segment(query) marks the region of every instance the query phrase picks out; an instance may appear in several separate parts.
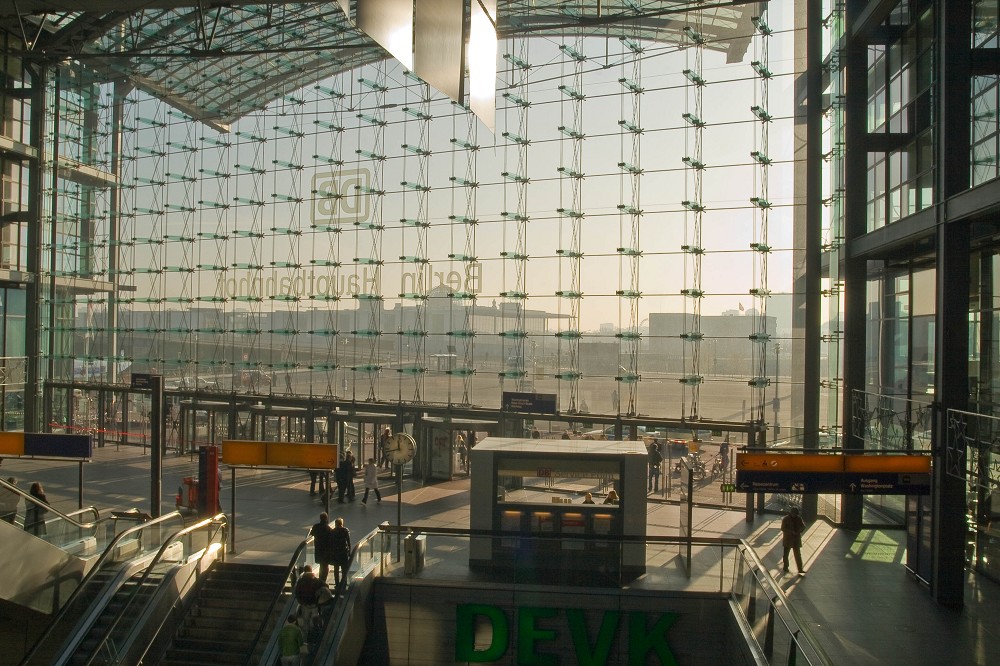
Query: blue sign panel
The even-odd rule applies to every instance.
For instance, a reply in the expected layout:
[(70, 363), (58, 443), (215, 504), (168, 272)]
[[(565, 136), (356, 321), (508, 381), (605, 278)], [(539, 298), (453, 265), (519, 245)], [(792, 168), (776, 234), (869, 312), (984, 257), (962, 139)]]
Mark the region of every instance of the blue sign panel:
[(737, 470), (735, 479), (737, 492), (759, 492), (837, 494), (904, 495), (930, 494), (930, 475), (921, 473), (868, 472), (860, 473), (747, 470)]
[(844, 474), (832, 472), (775, 471), (759, 470), (737, 470), (735, 479), (737, 492), (819, 493), (840, 494), (844, 492)]
[(849, 472), (844, 475), (845, 479), (845, 493), (850, 494), (870, 494), (877, 495), (896, 494), (917, 495), (930, 494), (931, 484), (930, 474), (918, 473), (866, 472), (862, 473)]
[(92, 457), (92, 439), (90, 435), (57, 434), (45, 433), (24, 433), (24, 456), (60, 457), (82, 459), (88, 459)]
[(152, 387), (152, 374), (148, 373), (133, 373), (131, 377), (131, 388), (138, 389), (147, 389)]
[(557, 414), (557, 395), (522, 392), (506, 392), (502, 393), (502, 410), (511, 412)]

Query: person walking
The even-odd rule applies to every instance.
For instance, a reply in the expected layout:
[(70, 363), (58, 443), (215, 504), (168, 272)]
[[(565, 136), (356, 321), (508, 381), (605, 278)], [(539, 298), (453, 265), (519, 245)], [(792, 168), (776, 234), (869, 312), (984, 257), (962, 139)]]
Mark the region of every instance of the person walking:
[(319, 516), (319, 521), (311, 528), (310, 533), (314, 538), (315, 559), (319, 567), (318, 579), (325, 583), (329, 573), (329, 569), (334, 560), (333, 528), (329, 525), (329, 515), (323, 511)]
[(354, 501), (356, 493), (355, 486), (355, 478), (357, 469), (356, 459), (352, 450), (348, 450), (346, 457), (348, 462), (348, 466), (345, 472), (346, 485), (346, 489), (348, 500), (352, 502)]
[(282, 666), (298, 666), (300, 663), (300, 654), (305, 641), (302, 631), (298, 625), (296, 614), (292, 613), (288, 617), (279, 634), (279, 643), (281, 654), (280, 662)]
[(44, 515), (48, 512), (44, 505), (49, 505), (43, 488), (40, 482), (34, 482), (30, 488), (30, 495), (35, 498), (37, 502), (26, 503), (25, 524), (25, 530), (36, 536), (43, 536), (47, 534)]
[(381, 435), (378, 450), (378, 464), (379, 468), (390, 469), (390, 461), (388, 453), (391, 438), (392, 434), (390, 428), (386, 426)]
[(353, 474), (349, 458), (345, 455), (340, 461), (335, 471), (335, 480), (337, 487), (338, 503), (344, 503), (344, 498), (348, 488), (348, 476)]
[(659, 446), (658, 440), (654, 439), (649, 448), (648, 453), (648, 488), (647, 492), (659, 492), (660, 469), (663, 459)]
[(805, 526), (797, 507), (792, 507), (787, 515), (781, 520), (781, 526), (783, 549), (783, 571), (787, 573), (789, 569), (789, 550), (793, 552), (799, 575), (805, 574), (801, 554), (801, 537), (805, 530)]
[(340, 589), (346, 582), (346, 577), (351, 555), (351, 545), (350, 530), (345, 526), (343, 517), (338, 517), (335, 522), (335, 525), (332, 531), (334, 580), (335, 588)]
[[(17, 514), (20, 502), (20, 495), (14, 491), (6, 488), (0, 489), (0, 520), (6, 521), (10, 524), (15, 524)], [(16, 481), (15, 477), (9, 477), (6, 482), (12, 486), (16, 486)]]
[(369, 495), (369, 491), (374, 490), (377, 502), (380, 503), (382, 498), (378, 486), (378, 468), (375, 462), (374, 458), (370, 458), (364, 468), (364, 474), (365, 490), (362, 502), (363, 505), (366, 505)]

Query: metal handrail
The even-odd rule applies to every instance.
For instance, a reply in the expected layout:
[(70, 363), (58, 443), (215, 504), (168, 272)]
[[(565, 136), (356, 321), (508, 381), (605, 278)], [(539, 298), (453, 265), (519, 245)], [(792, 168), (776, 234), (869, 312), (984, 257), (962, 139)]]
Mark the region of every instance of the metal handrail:
[[(809, 629), (808, 623), (801, 619), (790, 603), (787, 596), (781, 587), (774, 579), (751, 545), (740, 539), (738, 550), (745, 559), (750, 562), (758, 580), (769, 592), (769, 602), (800, 649), (804, 647), (810, 648), (813, 654), (806, 656), (810, 663), (833, 664)], [(805, 641), (798, 641), (799, 635), (805, 636)]]
[[(153, 637), (146, 645), (141, 655), (136, 659), (136, 663), (140, 664), (144, 663), (150, 649), (156, 644), (156, 640), (165, 625), (170, 618), (173, 611), (179, 603), (184, 601), (184, 597), (179, 597), (169, 612), (164, 613), (159, 625), (155, 631), (151, 633)], [(198, 575), (198, 572), (203, 571), (200, 566), (200, 563), (208, 553), (210, 549), (207, 546), (199, 559), (199, 567), (192, 571), (192, 575)], [(223, 556), (223, 561), (225, 558), (226, 538), (221, 541)]]
[(90, 523), (82, 523), (76, 520), (68, 514), (64, 513), (45, 502), (41, 501), (28, 492), (23, 491), (20, 487), (9, 483), (4, 479), (0, 479), (0, 490), (4, 489), (19, 495), (27, 501), (41, 506), (80, 529), (96, 529), (97, 525), (101, 521), (99, 517), (99, 510), (95, 507), (91, 506), (74, 512), (74, 514), (78, 514), (88, 510), (94, 511), (98, 519)]
[(92, 664), (99, 651), (104, 647), (108, 639), (121, 622), (126, 613), (157, 565), (161, 560), (167, 548), (179, 539), (185, 536), (208, 526), (217, 524), (221, 525), (223, 536), (222, 543), (226, 543), (226, 535), (228, 531), (228, 522), (224, 513), (219, 513), (214, 516), (203, 519), (197, 523), (179, 530), (166, 539), (154, 557), (150, 562), (134, 589), (123, 605), (121, 610), (106, 630), (103, 638), (95, 647), (85, 662), (85, 666)]
[(27, 664), (37, 651), (48, 639), (50, 634), (62, 620), (84, 588), (92, 582), (121, 541), (134, 533), (168, 521), (170, 519), (179, 519), (183, 522), (183, 517), (180, 513), (175, 511), (147, 522), (135, 525), (119, 533), (108, 545), (88, 572), (81, 580), (80, 584), (76, 587), (56, 614), (40, 637), (21, 662), (21, 664)]
[[(330, 653), (339, 643), (347, 627), (343, 623), (344, 615), (342, 611), (337, 617), (331, 616), (313, 655), (313, 663), (333, 663), (333, 657)], [(347, 569), (358, 559), (357, 555), (363, 548), (370, 547), (382, 533), (380, 529), (376, 527), (358, 541), (352, 549)], [(349, 578), (345, 573), (345, 583), (343, 593), (339, 595), (337, 603), (344, 603), (346, 608), (346, 601), (350, 593), (354, 588), (350, 583)]]
[[(286, 575), (285, 579), (286, 583), (294, 576), (299, 558), (314, 541), (314, 536), (310, 534), (297, 546), (286, 568)], [(248, 654), (252, 655), (260, 641), (265, 627), (267, 623), (265, 621), (260, 624), (252, 642), (252, 647)], [(280, 595), (276, 595), (272, 600), (268, 607), (265, 618), (271, 617)], [(287, 609), (278, 620), (277, 626), (280, 628), (286, 619), (289, 611)], [(268, 646), (264, 646), (266, 651)]]

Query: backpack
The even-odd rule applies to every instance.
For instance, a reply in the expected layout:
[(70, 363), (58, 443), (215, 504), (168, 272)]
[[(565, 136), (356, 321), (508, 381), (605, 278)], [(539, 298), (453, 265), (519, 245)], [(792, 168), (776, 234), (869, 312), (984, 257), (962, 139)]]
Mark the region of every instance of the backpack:
[(657, 448), (652, 448), (649, 453), (649, 461), (650, 465), (659, 465), (663, 459), (662, 455)]

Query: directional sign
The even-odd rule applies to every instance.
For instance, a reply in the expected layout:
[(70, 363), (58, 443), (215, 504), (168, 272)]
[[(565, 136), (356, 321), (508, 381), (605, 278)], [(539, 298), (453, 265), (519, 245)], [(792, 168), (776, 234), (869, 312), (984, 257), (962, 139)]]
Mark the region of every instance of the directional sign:
[(814, 493), (821, 494), (841, 494), (845, 492), (844, 473), (828, 472), (804, 472), (798, 471), (788, 472), (750, 471), (736, 471), (736, 486), (738, 492)]
[(736, 483), (721, 483), (720, 486), (720, 491), (724, 493), (731, 493), (736, 491)]
[(799, 454), (777, 453), (737, 453), (737, 470), (744, 470), (781, 472), (790, 471), (825, 472), (844, 472), (844, 456), (836, 454)]
[(525, 392), (513, 392), (503, 391), (502, 396), (502, 410), (510, 412), (557, 414), (557, 395)]
[(920, 455), (807, 454), (768, 453), (737, 454), (736, 490), (740, 492), (768, 492), (791, 493), (906, 495), (930, 494), (930, 456)]
[(912, 495), (929, 494), (931, 486), (931, 475), (918, 473), (914, 474), (906, 473), (902, 474), (890, 473), (848, 473), (844, 474), (845, 482), (845, 493), (850, 494), (903, 494)]
[(152, 379), (153, 375), (149, 373), (132, 373), (131, 378), (131, 388), (136, 389), (147, 389), (152, 387)]

